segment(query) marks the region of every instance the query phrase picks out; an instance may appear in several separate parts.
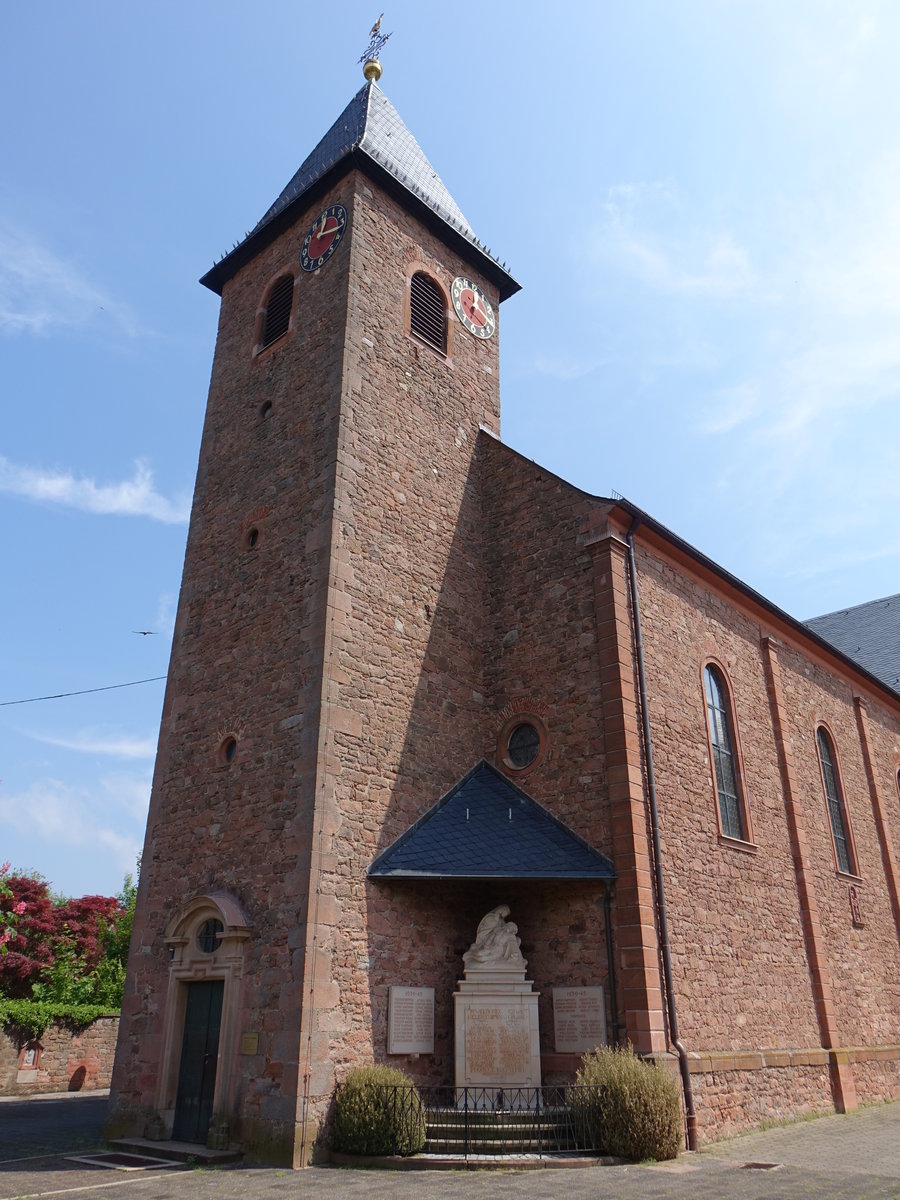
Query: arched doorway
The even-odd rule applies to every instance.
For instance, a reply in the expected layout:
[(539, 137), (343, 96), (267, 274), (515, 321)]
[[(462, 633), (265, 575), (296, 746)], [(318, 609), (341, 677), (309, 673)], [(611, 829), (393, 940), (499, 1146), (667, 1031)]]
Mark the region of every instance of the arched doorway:
[(164, 936), (169, 951), (170, 973), (165, 1015), (163, 1068), (157, 1106), (172, 1140), (225, 1148), (228, 1143), (233, 1069), (236, 1053), (240, 988), (244, 965), (244, 951), (251, 927), (238, 901), (228, 893), (216, 892), (194, 898), (171, 920)]

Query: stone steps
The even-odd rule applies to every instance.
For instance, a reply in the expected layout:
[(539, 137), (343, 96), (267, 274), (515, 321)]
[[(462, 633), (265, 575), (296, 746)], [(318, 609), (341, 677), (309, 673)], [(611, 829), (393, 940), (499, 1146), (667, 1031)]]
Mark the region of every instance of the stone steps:
[(572, 1115), (567, 1108), (536, 1110), (471, 1110), (467, 1112), (453, 1108), (428, 1108), (426, 1112), (426, 1153), (449, 1155), (475, 1154), (482, 1155), (558, 1153), (575, 1149)]

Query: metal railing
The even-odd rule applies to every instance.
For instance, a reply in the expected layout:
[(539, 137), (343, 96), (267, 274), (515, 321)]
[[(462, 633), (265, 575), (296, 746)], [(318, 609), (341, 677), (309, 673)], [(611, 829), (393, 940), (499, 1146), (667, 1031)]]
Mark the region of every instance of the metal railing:
[(387, 1125), (395, 1131), (392, 1153), (407, 1154), (419, 1152), (457, 1157), (509, 1155), (534, 1155), (539, 1157), (577, 1152), (594, 1153), (602, 1150), (591, 1115), (593, 1088), (587, 1086), (503, 1087), (420, 1087), (381, 1085), (379, 1108), (390, 1117)]

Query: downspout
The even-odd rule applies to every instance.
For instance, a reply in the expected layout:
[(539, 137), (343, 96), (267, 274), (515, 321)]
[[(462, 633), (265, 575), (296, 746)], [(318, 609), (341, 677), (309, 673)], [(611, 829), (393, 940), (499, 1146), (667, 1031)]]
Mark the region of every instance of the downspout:
[(670, 1039), (678, 1055), (685, 1106), (688, 1150), (697, 1150), (697, 1122), (687, 1052), (679, 1037), (674, 995), (667, 917), (662, 869), (658, 810), (651, 734), (647, 701), (647, 692), (634, 547), (634, 534), (640, 522), (640, 517), (635, 516), (626, 537), (629, 561), (629, 580), (639, 684), (639, 695), (647, 777), (647, 785), (653, 848), (660, 947), (662, 958)]

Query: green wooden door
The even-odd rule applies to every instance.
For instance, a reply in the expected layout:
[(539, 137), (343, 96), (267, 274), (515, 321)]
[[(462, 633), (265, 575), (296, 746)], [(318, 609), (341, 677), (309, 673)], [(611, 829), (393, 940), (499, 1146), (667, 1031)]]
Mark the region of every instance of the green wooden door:
[(222, 981), (189, 982), (173, 1132), (173, 1140), (205, 1145), (212, 1113), (216, 1074), (218, 1044), (224, 985)]

